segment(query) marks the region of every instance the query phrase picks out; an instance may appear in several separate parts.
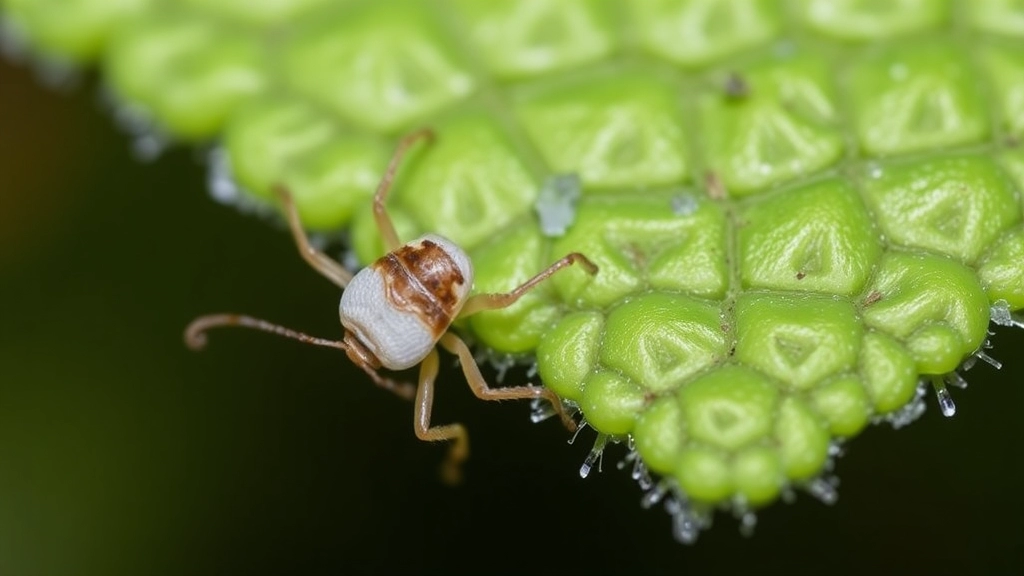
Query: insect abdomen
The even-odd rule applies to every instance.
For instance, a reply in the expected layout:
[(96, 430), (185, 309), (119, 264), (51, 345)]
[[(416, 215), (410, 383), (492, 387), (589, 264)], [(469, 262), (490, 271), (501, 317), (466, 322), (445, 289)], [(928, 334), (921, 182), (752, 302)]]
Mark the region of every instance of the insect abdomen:
[(472, 265), (467, 255), (455, 244), (439, 236), (427, 235), (404, 245), (382, 257), (371, 266), (359, 272), (346, 288), (341, 300), (340, 309), (342, 324), (358, 337), (386, 368), (400, 370), (416, 365), (426, 356), (460, 311), (470, 290), (473, 279)]

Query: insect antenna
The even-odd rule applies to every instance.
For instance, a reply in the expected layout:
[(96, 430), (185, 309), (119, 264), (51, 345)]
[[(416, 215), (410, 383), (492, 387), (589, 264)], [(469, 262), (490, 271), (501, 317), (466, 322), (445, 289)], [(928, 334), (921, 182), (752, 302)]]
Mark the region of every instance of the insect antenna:
[(184, 332), (184, 339), (187, 346), (193, 350), (200, 350), (204, 348), (207, 342), (207, 331), (212, 328), (223, 327), (241, 327), (259, 330), (318, 346), (330, 347), (342, 350), (348, 350), (347, 345), (342, 341), (336, 341), (312, 336), (260, 319), (244, 315), (234, 314), (212, 314), (197, 318), (190, 323)]

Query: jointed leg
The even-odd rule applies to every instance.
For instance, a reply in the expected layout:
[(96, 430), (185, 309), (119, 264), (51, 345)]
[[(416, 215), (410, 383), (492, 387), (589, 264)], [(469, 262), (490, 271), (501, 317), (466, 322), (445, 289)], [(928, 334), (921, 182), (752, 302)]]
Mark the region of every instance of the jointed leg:
[(576, 423), (566, 411), (559, 397), (552, 390), (538, 386), (527, 386), (490, 388), (481, 374), (478, 365), (464, 342), (452, 332), (447, 332), (440, 340), (441, 345), (450, 352), (457, 355), (468, 383), (475, 396), (483, 400), (505, 400), (543, 398), (550, 402), (566, 427), (571, 432), (576, 430)]
[(442, 467), (442, 477), (447, 483), (456, 484), (461, 480), (461, 464), (468, 456), (468, 435), (463, 425), (456, 423), (447, 425), (431, 427), (430, 422), (433, 401), (434, 385), (439, 365), (439, 356), (434, 348), (421, 363), (419, 381), (415, 402), (414, 419), (414, 427), (417, 438), (426, 441), (452, 440), (447, 457)]
[(283, 185), (276, 185), (274, 190), (280, 200), (291, 231), (300, 254), (307, 263), (321, 274), (343, 289), (352, 278), (352, 274), (337, 262), (310, 245), (290, 193)]
[(349, 354), (349, 358), (371, 378), (374, 384), (406, 400), (413, 400), (416, 393), (416, 387), (407, 382), (399, 382), (383, 376), (372, 366), (364, 362), (356, 356)]
[(462, 318), (482, 311), (500, 309), (509, 307), (525, 294), (559, 270), (575, 263), (579, 263), (589, 274), (596, 274), (598, 270), (597, 266), (582, 254), (573, 252), (565, 256), (509, 293), (485, 294), (480, 294), (470, 297), (467, 301), (459, 315)]
[(401, 139), (388, 165), (384, 176), (379, 184), (374, 197), (374, 216), (386, 249), (389, 252), (399, 247), (401, 244), (392, 222), (386, 210), (385, 201), (398, 168), (405, 154), (411, 146), (421, 139), (425, 138), (431, 140), (435, 137), (431, 129), (423, 128), (407, 135)]

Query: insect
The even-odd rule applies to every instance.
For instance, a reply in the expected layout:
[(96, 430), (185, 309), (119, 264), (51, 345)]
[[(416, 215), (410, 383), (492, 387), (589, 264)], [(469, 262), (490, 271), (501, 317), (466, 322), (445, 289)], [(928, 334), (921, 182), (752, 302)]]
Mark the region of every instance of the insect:
[[(576, 262), (592, 275), (599, 269), (581, 253), (569, 253), (508, 293), (470, 294), (473, 283), (473, 265), (467, 254), (455, 243), (434, 233), (402, 244), (384, 205), (397, 170), (408, 149), (421, 140), (433, 141), (434, 133), (424, 128), (402, 138), (376, 191), (373, 201), (374, 218), (388, 253), (355, 275), (309, 244), (290, 194), (283, 185), (274, 188), (301, 256), (316, 271), (343, 289), (339, 310), (344, 336), (340, 341), (318, 338), (250, 316), (235, 314), (214, 314), (196, 318), (185, 330), (185, 343), (195, 351), (204, 348), (209, 328), (234, 326), (257, 329), (315, 345), (340, 349), (379, 386), (414, 402), (414, 432), (423, 441), (452, 441), (442, 468), (442, 477), (449, 482), (459, 481), (462, 462), (468, 457), (468, 434), (463, 424), (431, 425), (431, 415), (439, 363), (437, 344), (457, 357), (473, 395), (484, 400), (531, 399), (542, 398), (550, 402), (570, 432), (577, 426), (557, 396), (548, 389), (532, 385), (490, 388), (464, 341), (448, 328), (454, 320), (484, 311), (506, 308), (558, 271)], [(397, 372), (419, 364), (419, 377), (416, 385), (396, 381), (379, 373), (382, 368)]]

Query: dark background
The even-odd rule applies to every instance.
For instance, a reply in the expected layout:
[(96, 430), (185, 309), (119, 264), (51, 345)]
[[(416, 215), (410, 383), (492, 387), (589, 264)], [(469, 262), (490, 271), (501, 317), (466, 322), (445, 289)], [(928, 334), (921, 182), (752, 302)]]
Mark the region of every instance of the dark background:
[(470, 429), (473, 453), (461, 488), (441, 486), (435, 474), (444, 449), (414, 439), (410, 405), (374, 387), (339, 353), (240, 330), (214, 333), (205, 353), (190, 353), (182, 345), (181, 330), (197, 314), (226, 310), (250, 312), (322, 336), (338, 337), (337, 290), (303, 264), (282, 229), (212, 202), (205, 191), (205, 165), (194, 148), (175, 148), (150, 164), (136, 161), (90, 76), (66, 90), (46, 89), (27, 68), (3, 61), (0, 70), (0, 574), (558, 573), (1024, 573), (1024, 475), (1019, 464), (1024, 436), (1024, 331), (999, 331), (993, 354), (1008, 365), (999, 373), (982, 364), (967, 374), (971, 389), (953, 391), (960, 411), (952, 420), (941, 417), (931, 397), (923, 420), (896, 433), (886, 425), (872, 428), (850, 444), (837, 469), (842, 482), (838, 504), (827, 507), (807, 495), (762, 511), (754, 538), (740, 537), (735, 520), (722, 514), (694, 547), (673, 542), (668, 514), (639, 507), (640, 492), (626, 472), (611, 465), (624, 450), (612, 448), (603, 473), (581, 480), (576, 473), (594, 435), (585, 433), (573, 447), (554, 420), (531, 426), (526, 403), (485, 404), (474, 400), (445, 356), (435, 422), (463, 421)]

